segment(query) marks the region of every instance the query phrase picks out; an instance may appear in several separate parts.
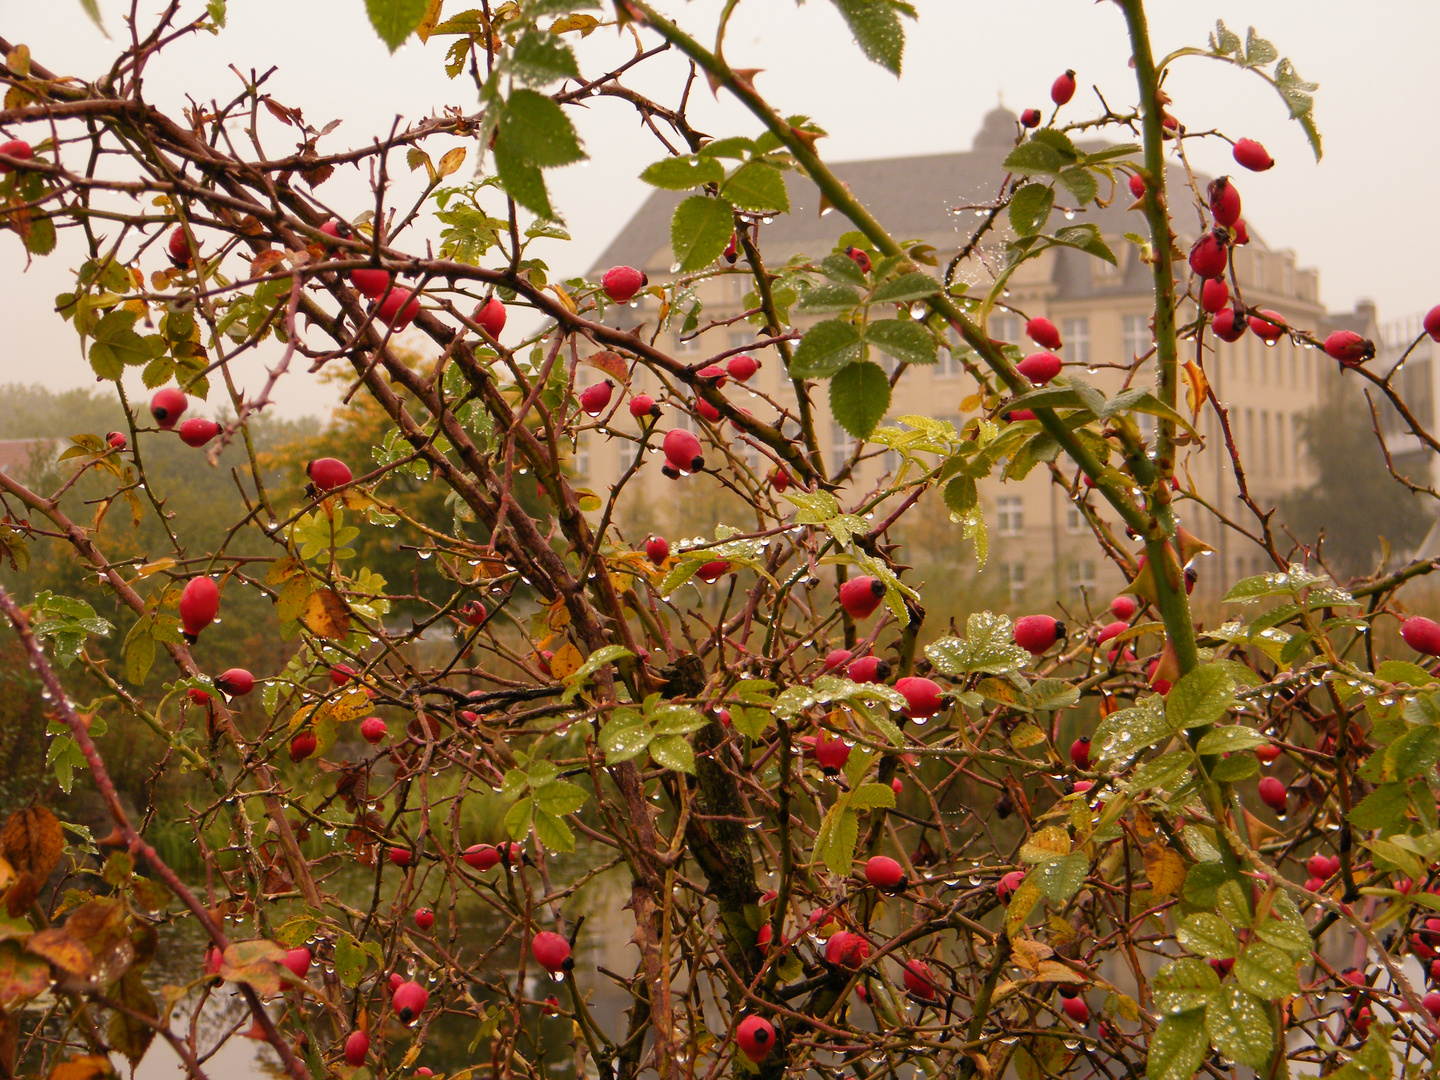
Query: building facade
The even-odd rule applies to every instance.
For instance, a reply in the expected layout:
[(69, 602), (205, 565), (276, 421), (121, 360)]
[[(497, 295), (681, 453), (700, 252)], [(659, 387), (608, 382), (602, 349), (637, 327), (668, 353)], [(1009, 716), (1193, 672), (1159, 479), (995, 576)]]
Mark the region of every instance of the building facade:
[[(1074, 220), (1095, 222), (1118, 261), (1115, 266), (1074, 249), (1052, 248), (1012, 276), (1004, 304), (988, 318), (990, 337), (1035, 350), (1022, 331), (1026, 317), (1044, 315), (1060, 329), (1065, 371), (1112, 395), (1151, 347), (1152, 271), (1126, 233), (1147, 233), (1122, 178), (1107, 207), (1074, 211)], [(1222, 344), (1199, 359), (1217, 398), (1225, 407), (1250, 494), (1263, 506), (1308, 481), (1308, 467), (1298, 442), (1299, 419), (1331, 391), (1335, 365), (1322, 352), (1284, 340), (1268, 346), (1249, 332), (1233, 345)], [(967, 243), (1007, 181), (1002, 163), (1019, 132), (1015, 115), (999, 107), (988, 115), (969, 152), (839, 164), (833, 170), (896, 237), (933, 246), (941, 269)], [(992, 541), (986, 575), (1017, 607), (1055, 597), (1105, 603), (1123, 581), (1099, 555), (1078, 508), (1045, 468), (1036, 468), (1023, 481), (981, 483), (981, 500)], [(734, 270), (723, 263), (693, 280), (703, 310), (697, 331), (682, 335), (679, 317), (662, 326), (659, 300), (646, 295), (611, 317), (691, 364), (752, 343), (757, 331), (741, 317), (752, 284), (743, 258)], [(1250, 243), (1235, 249), (1234, 266), (1246, 303), (1279, 311), (1291, 325), (1328, 332), (1316, 270), (1297, 268), (1293, 252), (1269, 248), (1254, 223), (1247, 223)], [(849, 226), (838, 213), (820, 214), (818, 192), (804, 177), (789, 174), (791, 212), (761, 226), (762, 251), (772, 271), (794, 256), (824, 257)], [(668, 241), (671, 212), (684, 193), (656, 191), (596, 263), (595, 276), (613, 264), (641, 267), (655, 283), (676, 279)], [(976, 413), (961, 408), (978, 388), (957, 358), (942, 350), (937, 365), (911, 368), (895, 389), (889, 415), (922, 414), (962, 424)], [(1188, 489), (1230, 517), (1246, 517), (1215, 410), (1205, 409), (1198, 425), (1204, 441), (1186, 448), (1179, 465)], [(1202, 596), (1218, 597), (1226, 582), (1263, 569), (1257, 550), (1231, 542), (1206, 512), (1186, 514), (1186, 525), (1216, 548), (1216, 573), (1201, 567)], [(586, 484), (603, 495), (634, 458), (634, 442), (596, 430), (586, 435), (576, 460)], [(793, 409), (793, 394), (773, 348), (750, 352), (762, 365), (749, 388), (730, 383), (723, 391), (759, 417), (774, 418), (764, 398)], [(1006, 240), (1003, 215), (957, 275), (980, 292), (988, 288)], [(896, 456), (872, 445), (839, 496), (851, 504), (895, 469)], [(812, 394), (827, 470), (856, 450), (855, 442), (829, 418), (822, 383)], [(649, 504), (661, 507), (676, 496), (657, 459), (635, 478)], [(699, 426), (680, 400), (664, 401), (665, 426)], [(1199, 228), (1199, 215), (1180, 206), (1173, 215), (1178, 227)], [(1153, 380), (1154, 365), (1146, 361), (1132, 376), (1130, 386)], [(1177, 167), (1169, 180), (1176, 199), (1187, 190), (1188, 180)], [(581, 384), (604, 377), (594, 369), (582, 369)], [(639, 384), (632, 389), (654, 394), (663, 388)], [(613, 421), (617, 429), (630, 418), (622, 410)], [(964, 545), (956, 529), (953, 539), (958, 554)], [(1194, 341), (1182, 345), (1194, 360)], [(796, 330), (813, 321), (797, 317)]]

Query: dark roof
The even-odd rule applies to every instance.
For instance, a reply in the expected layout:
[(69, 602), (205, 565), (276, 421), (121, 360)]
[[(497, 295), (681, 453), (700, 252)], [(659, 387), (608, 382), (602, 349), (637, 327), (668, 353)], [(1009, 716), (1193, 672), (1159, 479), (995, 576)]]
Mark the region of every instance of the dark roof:
[[(977, 220), (971, 211), (956, 208), (993, 202), (1006, 175), (1002, 162), (1014, 145), (1019, 126), (1015, 114), (1000, 106), (988, 113), (970, 151), (835, 163), (831, 169), (898, 239), (924, 239), (942, 251), (955, 250), (968, 238)], [(691, 193), (655, 190), (599, 258), (591, 273), (616, 265), (628, 265), (660, 273), (669, 272), (669, 225), (674, 207)], [(792, 172), (786, 176), (792, 210), (762, 228), (766, 247), (785, 254), (826, 250), (852, 225), (839, 212), (819, 216), (820, 192), (808, 178)], [(1105, 235), (1115, 237), (1126, 231), (1146, 232), (1138, 215), (1125, 214), (1132, 200), (1122, 177), (1109, 208), (1090, 207), (1076, 215), (1075, 222), (1094, 221)], [(1185, 183), (1179, 166), (1172, 166), (1169, 181), (1173, 186)], [(1106, 144), (1089, 140), (1078, 145), (1092, 151)], [(1202, 186), (1209, 180), (1196, 174)], [(1112, 196), (1102, 188), (1100, 198)], [(1259, 242), (1252, 228), (1252, 242)]]

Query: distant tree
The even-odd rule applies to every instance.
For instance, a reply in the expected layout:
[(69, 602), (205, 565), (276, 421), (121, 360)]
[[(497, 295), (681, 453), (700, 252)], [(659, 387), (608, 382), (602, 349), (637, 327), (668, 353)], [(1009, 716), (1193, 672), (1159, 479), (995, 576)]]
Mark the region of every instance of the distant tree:
[(1302, 421), (1300, 437), (1317, 476), (1314, 485), (1282, 500), (1280, 517), (1303, 542), (1323, 536), (1322, 554), (1333, 569), (1355, 575), (1373, 567), (1386, 541), (1395, 551), (1407, 550), (1422, 540), (1433, 523), (1433, 517), (1419, 499), (1392, 476), (1386, 466), (1384, 454), (1376, 440), (1368, 410), (1351, 400), (1340, 400), (1313, 411)]

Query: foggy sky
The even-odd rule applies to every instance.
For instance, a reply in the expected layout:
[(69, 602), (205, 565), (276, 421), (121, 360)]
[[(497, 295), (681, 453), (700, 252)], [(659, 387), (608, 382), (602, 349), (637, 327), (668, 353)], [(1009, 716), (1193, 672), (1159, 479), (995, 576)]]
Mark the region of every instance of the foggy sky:
[[(1220, 141), (1186, 143), (1192, 164), (1212, 174), (1238, 172), (1247, 219), (1273, 248), (1293, 248), (1301, 265), (1319, 267), (1322, 299), (1333, 310), (1348, 310), (1362, 297), (1377, 300), (1382, 322), (1422, 312), (1440, 300), (1430, 254), (1440, 240), (1440, 214), (1427, 196), (1440, 154), (1431, 134), (1440, 96), (1429, 56), (1440, 25), (1440, 7), (1431, 0), (1393, 0), (1368, 6), (1329, 0), (1228, 0), (1210, 3), (1151, 0), (1151, 30), (1157, 56), (1184, 45), (1203, 46), (1217, 16), (1242, 35), (1252, 23), (1311, 81), (1320, 83), (1315, 110), (1326, 152), (1318, 166), (1278, 96), (1256, 76), (1204, 59), (1181, 60), (1167, 83), (1173, 111), (1192, 132), (1214, 128), (1263, 141), (1279, 164), (1266, 174), (1243, 174)], [(763, 68), (756, 85), (782, 113), (808, 113), (830, 133), (818, 149), (832, 161), (967, 149), (984, 115), (1001, 97), (1011, 109), (1048, 105), (1049, 82), (1066, 67), (1076, 68), (1081, 89), (1062, 117), (1076, 120), (1098, 107), (1093, 84), (1117, 110), (1133, 105), (1135, 88), (1120, 10), (1104, 0), (918, 0), (900, 81), (864, 60), (834, 9), (824, 1), (745, 0), (733, 21), (725, 56), (736, 67)], [(464, 79), (447, 80), (441, 60), (450, 38), (409, 43), (391, 57), (370, 31), (361, 0), (230, 0), (230, 26), (220, 36), (196, 35), (177, 43), (147, 70), (146, 100), (176, 115), (188, 98), (230, 100), (242, 85), (227, 65), (246, 71), (279, 66), (266, 89), (317, 127), (336, 117), (345, 121), (320, 147), (337, 151), (387, 133), (397, 115), (413, 120), (450, 106), (475, 110), (475, 88)], [(575, 240), (537, 251), (560, 276), (584, 271), (649, 193), (636, 175), (665, 152), (623, 103), (597, 100), (575, 119), (592, 161), (546, 174)], [(82, 256), (73, 240), (26, 272), (19, 238), (7, 232), (0, 239), (8, 286), (0, 295), (5, 330), (0, 381), (39, 382), (54, 389), (95, 384), (72, 329), (51, 310)], [(76, 0), (0, 4), (0, 35), (30, 46), (35, 60), (61, 73), (92, 79), (107, 68), (127, 36), (119, 19), (129, 1), (101, 0), (109, 41), (84, 17)], [(691, 95), (691, 122), (712, 136), (755, 132), (758, 126), (729, 99), (715, 101), (702, 84)], [(276, 397), (282, 416), (324, 412), (332, 393), (302, 371), (285, 378)], [(583, 72), (592, 76), (631, 55), (634, 42), (603, 29), (577, 45)], [(630, 81), (635, 88), (673, 105), (684, 82), (685, 65), (667, 55)], [(352, 217), (368, 206), (368, 178), (344, 168), (316, 194)], [(659, 5), (708, 42), (719, 0), (666, 0)], [(258, 390), (268, 349), (239, 363), (239, 382)], [(261, 133), (272, 155), (290, 151), (294, 133), (269, 122)], [(406, 209), (421, 185), (411, 179), (391, 204)], [(430, 148), (434, 158), (463, 140), (437, 139)], [(44, 138), (34, 125), (6, 134)], [(469, 7), (465, 0), (448, 0), (447, 15)]]

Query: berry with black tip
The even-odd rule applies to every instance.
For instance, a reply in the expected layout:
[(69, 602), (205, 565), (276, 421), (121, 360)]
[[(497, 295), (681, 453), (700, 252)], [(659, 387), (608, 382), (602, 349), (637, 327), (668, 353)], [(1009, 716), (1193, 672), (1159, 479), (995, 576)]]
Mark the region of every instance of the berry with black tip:
[(639, 394), (633, 396), (628, 407), (630, 414), (637, 419), (642, 419), (647, 417), (659, 419), (661, 411), (659, 406), (650, 395)]
[(1052, 101), (1058, 106), (1062, 106), (1068, 103), (1073, 97), (1077, 86), (1074, 69), (1067, 69), (1052, 82), (1051, 93)]
[(704, 468), (704, 457), (698, 436), (680, 427), (666, 433), (662, 441), (662, 449), (667, 461), (675, 470), (688, 473), (696, 472)]
[(1417, 652), (1427, 655), (1440, 656), (1440, 624), (1426, 617), (1416, 616), (1408, 619), (1402, 624), (1401, 635), (1406, 644)]
[(1212, 229), (1201, 235), (1192, 246), (1188, 259), (1192, 272), (1197, 276), (1203, 278), (1219, 278), (1224, 275), (1228, 262), (1230, 236), (1227, 232), (1217, 229)]
[(1028, 129), (1038, 128), (1042, 121), (1042, 116), (1041, 111), (1037, 108), (1030, 108), (1022, 111), (1019, 118), (1022, 126)]
[(118, 431), (112, 431), (106, 434), (106, 444), (110, 449), (117, 450), (122, 450), (126, 449), (128, 442), (126, 435)]
[(1010, 899), (1023, 882), (1025, 878), (1025, 872), (1021, 870), (1015, 870), (1005, 874), (996, 885), (996, 894), (1001, 903), (1008, 903)]
[(851, 661), (847, 669), (847, 677), (855, 682), (883, 683), (888, 679), (891, 672), (890, 665), (884, 660), (872, 655), (868, 655)]
[(498, 341), (500, 335), (506, 323), (507, 311), (503, 302), (496, 296), (492, 295), (485, 303), (477, 307), (473, 319), (490, 338)]
[(422, 1013), (428, 1001), (428, 991), (418, 983), (411, 981), (405, 981), (395, 988), (392, 998), (392, 1004), (400, 1020), (405, 1024), (409, 1024)]
[(380, 298), (389, 289), (391, 278), (389, 272), (380, 269), (366, 268), (360, 268), (350, 271), (349, 277), (351, 284), (365, 297), (372, 300)]
[(1025, 357), (1016, 367), (1034, 386), (1043, 386), (1060, 373), (1062, 366), (1060, 358), (1051, 352), (1036, 352)]
[(872, 266), (870, 256), (863, 250), (853, 246), (849, 246), (844, 250), (844, 254), (848, 256), (860, 269), (862, 273), (869, 273)]
[[(0, 153), (10, 158), (20, 160), (31, 160), (33, 156), (33, 149), (29, 143), (23, 140), (10, 140), (0, 144)], [(13, 167), (7, 163), (0, 163), (0, 175), (8, 174), (13, 171)]]
[(289, 758), (294, 763), (298, 763), (308, 758), (315, 753), (318, 744), (314, 733), (308, 729), (296, 734), (291, 740), (289, 746)]
[(1035, 656), (1041, 655), (1063, 637), (1065, 633), (1064, 625), (1049, 615), (1037, 614), (1022, 617), (1015, 622), (1013, 633), (1014, 643)]
[(1221, 176), (1211, 182), (1207, 190), (1207, 196), (1212, 215), (1217, 225), (1231, 227), (1240, 219), (1241, 209), (1241, 200), (1237, 187), (1228, 176)]
[(491, 869), (501, 861), (500, 853), (494, 846), (486, 844), (476, 844), (466, 849), (462, 855), (462, 860), (471, 867), (481, 871)]
[(848, 931), (838, 931), (826, 941), (825, 956), (826, 961), (835, 966), (855, 969), (860, 967), (868, 957), (871, 950), (869, 942), (861, 935)]
[(1327, 355), (1346, 366), (1355, 367), (1375, 356), (1375, 347), (1373, 343), (1356, 332), (1345, 330), (1338, 330), (1327, 336), (1324, 346)]
[(831, 775), (837, 774), (847, 764), (852, 747), (842, 739), (828, 737), (823, 731), (814, 744), (814, 758), (824, 772)]
[(940, 712), (944, 704), (943, 689), (935, 682), (927, 678), (913, 676), (899, 679), (894, 687), (906, 700), (906, 713), (913, 719), (923, 720), (933, 716)]
[(1207, 313), (1216, 314), (1228, 305), (1230, 297), (1229, 287), (1223, 278), (1211, 278), (1203, 280), (1201, 291), (1201, 308)]
[(1041, 316), (1035, 316), (1028, 320), (1025, 327), (1025, 332), (1035, 343), (1048, 350), (1057, 350), (1061, 348), (1061, 337), (1059, 331), (1051, 321)]
[(765, 1059), (771, 1051), (775, 1042), (774, 1027), (764, 1018), (756, 1016), (748, 1016), (736, 1027), (736, 1043), (748, 1059), (757, 1064)]
[(899, 862), (887, 856), (879, 855), (871, 858), (867, 861), (864, 872), (867, 881), (874, 887), (883, 891), (903, 891), (908, 883), (908, 878)]
[(348, 223), (336, 219), (332, 219), (322, 224), (319, 228), (319, 232), (332, 239), (349, 239), (354, 233)]
[(173, 428), (188, 407), (188, 401), (184, 393), (174, 387), (168, 387), (158, 391), (151, 399), (150, 410), (158, 426), (166, 430)]
[(865, 575), (847, 580), (839, 587), (839, 599), (842, 607), (852, 619), (864, 619), (874, 613), (880, 605), (886, 593), (885, 583), (876, 578)]
[(256, 681), (253, 676), (248, 670), (241, 668), (233, 668), (225, 671), (215, 678), (214, 682), (218, 689), (229, 697), (241, 697), (247, 695), (253, 691)]
[(487, 613), (484, 603), (478, 600), (470, 600), (463, 604), (457, 609), (457, 613), (464, 622), (473, 627), (482, 625), (487, 617)]
[(648, 285), (648, 277), (641, 271), (628, 266), (616, 266), (606, 271), (602, 278), (602, 287), (608, 297), (615, 303), (628, 303), (636, 293)]
[(1212, 321), (1212, 328), (1217, 338), (1230, 343), (1238, 341), (1246, 332), (1248, 325), (1248, 319), (1242, 310), (1236, 307), (1227, 307), (1217, 313)]
[(371, 1040), (366, 1032), (357, 1030), (351, 1033), (347, 1038), (344, 1045), (344, 1057), (347, 1064), (357, 1067), (363, 1065), (368, 1055)]
[(188, 238), (183, 226), (177, 226), (170, 234), (167, 244), (167, 254), (173, 265), (180, 269), (184, 269), (192, 266), (192, 257)]
[(1078, 769), (1084, 771), (1090, 769), (1090, 753), (1091, 739), (1087, 736), (1080, 736), (1072, 742), (1069, 753), (1073, 765)]
[(420, 306), (418, 298), (413, 291), (405, 289), (393, 289), (382, 299), (375, 312), (375, 316), (393, 330), (404, 330), (420, 312)]
[(1265, 171), (1273, 167), (1274, 162), (1262, 144), (1257, 141), (1246, 138), (1242, 138), (1235, 143), (1232, 152), (1235, 161), (1244, 168), (1253, 171)]
[(748, 355), (741, 354), (730, 358), (725, 366), (729, 375), (738, 381), (745, 382), (758, 371), (760, 365), (755, 359)]
[(591, 417), (599, 416), (609, 404), (613, 390), (613, 385), (608, 379), (601, 382), (585, 388), (579, 395), (579, 400), (582, 410)]
[(1077, 996), (1065, 998), (1062, 1003), (1062, 1009), (1068, 1018), (1078, 1024), (1087, 1024), (1090, 1018), (1090, 1011), (1083, 997)]
[(728, 560), (712, 560), (702, 565), (697, 571), (695, 575), (708, 584), (713, 584), (723, 576), (731, 572), (732, 567)]
[(1262, 778), (1257, 786), (1257, 792), (1261, 800), (1277, 814), (1282, 815), (1286, 812), (1288, 801), (1288, 794), (1285, 784), (1275, 776), (1267, 776)]
[(315, 488), (321, 492), (326, 492), (350, 483), (353, 479), (353, 475), (348, 465), (338, 459), (326, 457), (312, 460), (306, 466), (306, 472)]
[(569, 970), (573, 965), (570, 943), (563, 937), (551, 931), (541, 931), (532, 939), (531, 950), (536, 962), (543, 968), (552, 974)]
[(206, 575), (190, 579), (183, 589), (179, 603), (179, 611), (184, 632), (192, 642), (218, 615), (219, 590), (215, 581)]
[(214, 421), (204, 418), (194, 417), (184, 421), (179, 425), (178, 432), (180, 439), (187, 445), (193, 448), (199, 448), (206, 445), (220, 433), (222, 427)]

